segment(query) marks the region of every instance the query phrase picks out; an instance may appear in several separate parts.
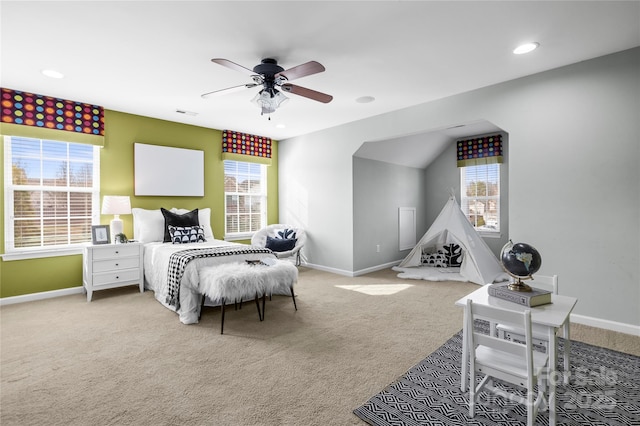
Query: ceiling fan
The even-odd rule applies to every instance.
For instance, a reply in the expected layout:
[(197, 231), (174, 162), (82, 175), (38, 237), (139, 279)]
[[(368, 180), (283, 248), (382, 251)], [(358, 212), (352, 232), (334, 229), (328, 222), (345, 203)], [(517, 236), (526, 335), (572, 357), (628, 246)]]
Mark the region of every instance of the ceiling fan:
[(330, 103), (333, 96), (289, 83), (288, 81), (325, 71), (324, 66), (314, 60), (285, 70), (279, 65), (275, 59), (269, 58), (262, 59), (261, 63), (257, 65), (251, 70), (229, 60), (220, 58), (215, 58), (210, 61), (250, 76), (254, 82), (201, 94), (202, 99), (250, 88), (263, 86), (257, 95), (251, 100), (261, 108), (263, 114), (271, 114), (288, 99), (278, 88), (285, 92), (291, 93), (324, 103)]

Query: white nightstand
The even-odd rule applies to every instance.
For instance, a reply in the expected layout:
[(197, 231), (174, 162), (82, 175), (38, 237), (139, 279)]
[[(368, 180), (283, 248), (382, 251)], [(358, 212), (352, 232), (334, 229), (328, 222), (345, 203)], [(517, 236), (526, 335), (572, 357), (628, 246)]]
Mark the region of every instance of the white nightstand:
[(85, 246), (83, 252), (83, 286), (87, 296), (87, 301), (90, 302), (94, 291), (131, 285), (139, 284), (140, 292), (144, 292), (143, 257), (143, 245), (139, 243), (126, 243), (122, 244), (90, 245)]

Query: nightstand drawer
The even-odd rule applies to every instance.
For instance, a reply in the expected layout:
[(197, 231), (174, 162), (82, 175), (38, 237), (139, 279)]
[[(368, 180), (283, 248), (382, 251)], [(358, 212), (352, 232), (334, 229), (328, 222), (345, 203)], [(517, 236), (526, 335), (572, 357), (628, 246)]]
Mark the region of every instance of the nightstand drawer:
[(140, 269), (130, 269), (128, 270), (116, 271), (104, 273), (96, 274), (93, 275), (93, 285), (98, 286), (106, 284), (112, 284), (120, 282), (124, 282), (138, 280), (140, 279)]
[(101, 260), (94, 261), (93, 266), (93, 273), (99, 273), (109, 271), (116, 271), (124, 269), (134, 268), (138, 268), (140, 260), (139, 257), (124, 257), (120, 258)]
[(123, 257), (134, 256), (138, 256), (140, 249), (138, 245), (118, 244), (93, 249), (93, 260), (107, 259)]

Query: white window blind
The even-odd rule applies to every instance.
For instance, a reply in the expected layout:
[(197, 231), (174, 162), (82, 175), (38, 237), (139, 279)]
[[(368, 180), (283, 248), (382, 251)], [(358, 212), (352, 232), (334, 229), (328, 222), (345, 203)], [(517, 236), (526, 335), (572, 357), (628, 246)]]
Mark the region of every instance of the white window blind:
[(266, 175), (266, 164), (224, 160), (225, 214), (225, 239), (240, 239), (250, 237), (252, 233), (266, 226), (266, 192), (267, 188)]
[(5, 171), (5, 253), (11, 253), (61, 249), (76, 246), (91, 241), (91, 225), (99, 221), (99, 147), (91, 145), (13, 136), (4, 139)]
[(493, 164), (487, 164), (463, 167), (460, 168), (461, 178), (461, 208), (477, 231), (485, 233), (500, 233), (500, 163)]

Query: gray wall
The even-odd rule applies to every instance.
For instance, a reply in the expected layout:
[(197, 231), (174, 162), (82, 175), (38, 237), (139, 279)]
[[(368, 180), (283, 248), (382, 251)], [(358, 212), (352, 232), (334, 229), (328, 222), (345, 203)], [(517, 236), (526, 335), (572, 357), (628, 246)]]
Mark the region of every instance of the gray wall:
[[(616, 323), (640, 326), (640, 141), (640, 47), (474, 91), (280, 142), (279, 147), (280, 192), (281, 221), (288, 221), (291, 205), (296, 212), (300, 201), (308, 215), (307, 227), (312, 235), (307, 260), (312, 266), (347, 274), (354, 272), (352, 155), (364, 141), (394, 137), (481, 119), (487, 120), (509, 133), (509, 216), (510, 236), (535, 246), (544, 257), (540, 274), (558, 273), (560, 280), (560, 293), (579, 297), (574, 314)], [(295, 181), (305, 198), (300, 200), (287, 193), (287, 185)], [(342, 240), (336, 244), (337, 233)]]
[[(424, 170), (396, 165), (378, 161), (353, 157), (353, 246), (354, 272), (390, 263), (404, 258), (410, 250), (399, 250), (398, 207), (415, 207), (417, 218), (424, 217), (426, 196)], [(423, 220), (416, 224), (416, 243), (426, 231)], [(376, 245), (380, 245), (380, 252), (376, 251)]]

